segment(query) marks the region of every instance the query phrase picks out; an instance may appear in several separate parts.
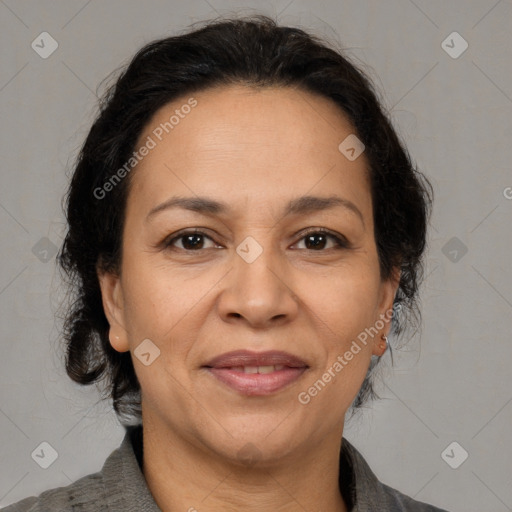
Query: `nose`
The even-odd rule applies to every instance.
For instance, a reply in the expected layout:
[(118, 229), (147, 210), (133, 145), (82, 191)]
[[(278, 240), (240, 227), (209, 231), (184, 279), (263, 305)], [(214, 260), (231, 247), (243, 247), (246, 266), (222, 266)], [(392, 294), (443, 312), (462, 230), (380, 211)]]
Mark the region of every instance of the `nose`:
[(290, 272), (285, 260), (275, 251), (265, 249), (253, 262), (248, 262), (237, 253), (233, 253), (233, 267), (224, 280), (224, 288), (218, 299), (218, 311), (223, 320), (227, 322), (242, 322), (254, 329), (263, 329), (289, 322), (297, 316), (298, 308), (297, 297), (292, 287)]

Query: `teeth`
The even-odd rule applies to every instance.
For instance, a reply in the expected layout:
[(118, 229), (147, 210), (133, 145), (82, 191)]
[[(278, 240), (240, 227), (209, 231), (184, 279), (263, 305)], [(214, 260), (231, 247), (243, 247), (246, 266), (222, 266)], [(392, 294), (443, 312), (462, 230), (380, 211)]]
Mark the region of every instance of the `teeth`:
[(284, 368), (284, 365), (268, 365), (264, 366), (256, 366), (234, 367), (230, 368), (235, 371), (238, 371), (249, 374), (255, 374), (257, 373), (262, 374), (266, 374), (281, 370)]
[(275, 371), (279, 371), (284, 369), (285, 365), (265, 365), (263, 366), (244, 366), (230, 367), (231, 370), (244, 373), (251, 374), (255, 374), (257, 373), (262, 374), (266, 374), (271, 373)]
[(271, 373), (276, 370), (274, 365), (269, 365), (271, 366), (259, 366), (258, 369), (258, 373), (263, 374)]

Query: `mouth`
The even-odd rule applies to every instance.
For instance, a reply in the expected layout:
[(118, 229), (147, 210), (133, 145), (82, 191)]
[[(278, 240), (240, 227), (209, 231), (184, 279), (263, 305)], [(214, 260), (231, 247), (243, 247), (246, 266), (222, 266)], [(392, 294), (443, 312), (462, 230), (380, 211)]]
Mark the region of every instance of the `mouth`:
[(258, 353), (242, 350), (219, 355), (203, 366), (216, 380), (233, 390), (243, 395), (250, 396), (266, 396), (277, 392), (287, 387), (299, 379), (309, 367), (303, 360), (289, 353), (277, 351), (270, 351)]

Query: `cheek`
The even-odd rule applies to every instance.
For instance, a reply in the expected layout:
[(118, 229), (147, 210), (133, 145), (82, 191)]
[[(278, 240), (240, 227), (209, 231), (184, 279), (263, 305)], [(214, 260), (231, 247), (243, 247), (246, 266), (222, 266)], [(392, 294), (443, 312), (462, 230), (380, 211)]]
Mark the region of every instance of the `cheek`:
[[(142, 389), (145, 401), (157, 410), (164, 392), (166, 405), (171, 409), (184, 407), (182, 400), (183, 386), (187, 386), (188, 378), (184, 364), (193, 345), (196, 333), (190, 322), (196, 317), (201, 308), (200, 299), (204, 292), (194, 286), (188, 288), (178, 272), (162, 269), (157, 266), (143, 265), (144, 261), (140, 256), (135, 269), (126, 262), (126, 284), (122, 287), (125, 291), (125, 318), (134, 368)], [(137, 356), (142, 352), (138, 347), (142, 347), (142, 341), (149, 339), (152, 343), (148, 345), (145, 341), (151, 362), (147, 365)]]
[(342, 348), (343, 343), (356, 336), (374, 322), (378, 306), (379, 279), (377, 274), (369, 267), (362, 270), (351, 267), (339, 272), (333, 272), (329, 275), (319, 279), (306, 278), (298, 287), (305, 302), (314, 312), (319, 322), (324, 324), (326, 332), (337, 337), (337, 347)]
[(356, 277), (351, 273), (342, 278), (325, 280), (323, 289), (313, 288), (308, 306), (313, 310), (318, 336), (317, 342), (321, 344), (322, 352), (321, 365), (301, 390), (302, 394), (298, 396), (299, 402), (311, 412), (311, 418), (323, 416), (326, 429), (339, 425), (340, 418), (346, 411), (356, 396), (364, 380), (371, 360), (372, 350), (372, 341), (370, 337), (364, 338), (360, 336), (374, 324), (378, 298), (375, 275), (368, 273), (366, 278)]
[[(304, 390), (311, 400), (312, 406), (324, 411), (331, 411), (327, 415), (332, 415), (332, 420), (337, 421), (341, 412), (347, 409), (355, 397), (366, 375), (371, 359), (373, 342), (371, 337), (365, 335), (365, 331), (375, 324), (378, 301), (379, 277), (370, 267), (363, 272), (352, 269), (316, 282), (318, 286), (309, 285), (309, 301), (308, 306), (314, 313), (319, 342), (323, 350), (322, 365), (308, 384), (309, 388)], [(302, 290), (308, 289), (305, 282)]]
[[(169, 381), (166, 385), (173, 387), (173, 376), (184, 382), (187, 378), (186, 372), (187, 362), (198, 336), (199, 331), (211, 307), (208, 293), (218, 280), (218, 276), (204, 274), (196, 280), (184, 277), (184, 273), (175, 268), (164, 267), (160, 265), (153, 265), (140, 256), (133, 259), (134, 265), (130, 265), (130, 261), (126, 258), (123, 270), (127, 278), (123, 285), (125, 309), (125, 320), (136, 372), (140, 382), (146, 384), (151, 388), (156, 382)], [(155, 351), (158, 355), (155, 365), (145, 366), (136, 359), (137, 348), (142, 341), (148, 339), (156, 346)]]
[(123, 271), (126, 278), (123, 284), (125, 312), (125, 317), (129, 327), (129, 332), (134, 338), (142, 336), (160, 338), (185, 316), (187, 312), (197, 303), (200, 297), (200, 290), (195, 286), (187, 286), (176, 270), (164, 268), (152, 264), (140, 256), (131, 260), (126, 259)]
[[(366, 375), (369, 362), (369, 354), (361, 352), (345, 364), (335, 360), (330, 361), (324, 371), (309, 382), (297, 395), (297, 401), (304, 410), (303, 421), (305, 427), (318, 430), (328, 431), (340, 428), (343, 424), (342, 419), (353, 402), (359, 391)], [(322, 418), (322, 427), (317, 426), (318, 418)]]

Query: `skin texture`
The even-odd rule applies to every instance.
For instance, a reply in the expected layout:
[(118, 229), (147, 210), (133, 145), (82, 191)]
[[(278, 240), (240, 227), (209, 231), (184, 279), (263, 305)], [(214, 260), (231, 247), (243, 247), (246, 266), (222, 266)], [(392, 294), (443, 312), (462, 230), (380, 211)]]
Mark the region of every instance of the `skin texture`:
[[(338, 468), (344, 416), (364, 380), (372, 355), (383, 355), (382, 335), (389, 331), (389, 323), (305, 406), (296, 396), (311, 387), (366, 328), (374, 325), (392, 307), (398, 280), (381, 280), (374, 236), (372, 205), (365, 155), (350, 162), (337, 147), (354, 130), (340, 109), (330, 100), (291, 88), (255, 89), (240, 85), (210, 89), (194, 94), (198, 105), (135, 167), (128, 199), (123, 238), (123, 256), (120, 274), (99, 274), (105, 311), (111, 325), (110, 344), (119, 352), (130, 351), (141, 387), (144, 431), (144, 476), (161, 510), (256, 511), (347, 510), (338, 488)], [(299, 380), (268, 397), (243, 396), (215, 379), (202, 366), (219, 354), (238, 349), (287, 351), (306, 361), (309, 367)], [(147, 217), (150, 210), (174, 196), (191, 197), (204, 196), (227, 203), (227, 213), (206, 215), (176, 207)], [(286, 216), (281, 213), (289, 200), (305, 195), (325, 197), (336, 195), (354, 204), (362, 216), (343, 206)], [(188, 100), (186, 96), (160, 109), (140, 136), (141, 142)], [(316, 247), (305, 238), (307, 228), (325, 228), (348, 239), (349, 246), (339, 248), (329, 236)], [(145, 367), (132, 352), (147, 337), (160, 349), (160, 357)], [(165, 241), (184, 228), (201, 228), (206, 234), (196, 250), (182, 237), (166, 248)], [(237, 254), (236, 247), (250, 235), (264, 250), (254, 262), (248, 263)], [(239, 452), (244, 448), (252, 453), (252, 462), (243, 462)]]

